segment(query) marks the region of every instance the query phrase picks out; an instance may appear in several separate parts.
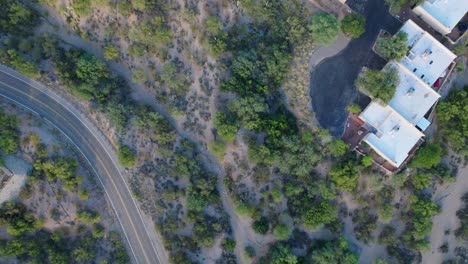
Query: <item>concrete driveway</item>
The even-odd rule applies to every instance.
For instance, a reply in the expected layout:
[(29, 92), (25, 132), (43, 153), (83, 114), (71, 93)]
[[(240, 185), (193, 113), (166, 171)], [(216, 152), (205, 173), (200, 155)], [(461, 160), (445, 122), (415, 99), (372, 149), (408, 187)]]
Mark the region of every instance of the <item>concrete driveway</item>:
[(321, 126), (329, 130), (332, 135), (337, 136), (341, 135), (347, 115), (346, 107), (356, 100), (360, 101), (368, 99), (363, 95), (358, 92), (354, 85), (354, 82), (363, 66), (374, 68), (382, 68), (386, 62), (375, 54), (371, 49), (381, 29), (385, 30), (393, 34), (397, 32), (402, 24), (395, 18), (389, 14), (388, 7), (384, 4), (384, 0), (350, 0), (347, 3), (352, 9), (366, 17), (366, 32), (358, 39), (352, 40), (345, 49), (335, 56), (327, 58), (319, 64), (311, 74), (310, 89), (313, 109)]

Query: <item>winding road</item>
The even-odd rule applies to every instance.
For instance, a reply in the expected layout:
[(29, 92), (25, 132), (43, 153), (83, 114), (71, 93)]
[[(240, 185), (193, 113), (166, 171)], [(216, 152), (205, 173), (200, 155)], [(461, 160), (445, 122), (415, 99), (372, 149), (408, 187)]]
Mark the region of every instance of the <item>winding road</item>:
[(102, 134), (87, 118), (68, 102), (47, 88), (37, 83), (4, 66), (0, 65), (0, 96), (12, 101), (17, 104), (26, 108), (49, 122), (60, 131), (77, 147), (94, 171), (102, 185), (120, 224), (127, 243), (132, 262), (137, 263), (160, 264), (161, 247), (156, 247), (150, 236), (149, 228), (145, 225), (143, 217), (122, 173), (123, 168), (118, 165), (115, 151)]

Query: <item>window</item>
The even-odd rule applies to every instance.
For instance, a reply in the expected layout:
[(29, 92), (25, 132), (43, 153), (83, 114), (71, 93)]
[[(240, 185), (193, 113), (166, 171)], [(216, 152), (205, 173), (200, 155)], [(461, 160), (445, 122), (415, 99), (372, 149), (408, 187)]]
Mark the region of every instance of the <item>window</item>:
[(415, 68), (414, 67), (413, 72), (416, 72), (417, 70), (417, 68)]
[(423, 75), (425, 74), (421, 75), (421, 79), (424, 78), (425, 75)]
[(433, 64), (433, 63), (432, 59), (429, 64)]

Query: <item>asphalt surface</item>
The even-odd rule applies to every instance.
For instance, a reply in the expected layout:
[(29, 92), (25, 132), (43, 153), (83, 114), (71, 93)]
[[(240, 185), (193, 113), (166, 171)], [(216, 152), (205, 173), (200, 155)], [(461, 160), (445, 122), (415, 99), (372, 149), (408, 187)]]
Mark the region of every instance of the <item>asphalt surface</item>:
[(396, 33), (402, 25), (398, 20), (389, 14), (388, 7), (384, 4), (384, 0), (350, 0), (346, 2), (352, 9), (366, 17), (366, 32), (359, 38), (351, 41), (345, 49), (335, 56), (327, 58), (320, 63), (311, 74), (310, 89), (313, 109), (321, 126), (329, 130), (332, 135), (337, 136), (341, 135), (347, 115), (346, 107), (354, 101), (366, 101), (367, 97), (358, 92), (354, 85), (354, 82), (363, 66), (376, 69), (383, 67), (386, 62), (372, 51), (372, 47), (381, 29), (385, 30), (392, 34)]
[(46, 88), (2, 66), (0, 70), (0, 95), (24, 107), (50, 122), (68, 138), (78, 148), (95, 172), (103, 186), (106, 194), (117, 216), (129, 248), (129, 255), (133, 263), (160, 263), (158, 254), (149, 236), (141, 214), (128, 186), (121, 172), (122, 168), (117, 163), (115, 153), (97, 129), (75, 108)]

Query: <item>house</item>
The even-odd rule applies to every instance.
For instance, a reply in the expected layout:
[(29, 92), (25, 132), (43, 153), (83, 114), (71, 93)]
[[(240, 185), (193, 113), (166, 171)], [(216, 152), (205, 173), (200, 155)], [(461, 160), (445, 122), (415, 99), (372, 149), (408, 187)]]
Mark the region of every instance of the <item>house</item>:
[(423, 141), (424, 134), (405, 118), (388, 105), (382, 105), (376, 102), (371, 102), (358, 117), (367, 124), (369, 131), (363, 139), (378, 155), (386, 160), (390, 166), (384, 166), (387, 170), (395, 171), (407, 160), (410, 155)]
[(423, 3), (417, 6), (412, 11), (437, 31), (443, 35), (448, 35), (455, 29), (457, 25), (463, 18), (468, 11), (468, 0), (428, 0)]
[(400, 30), (407, 34), (407, 44), (410, 48), (407, 54), (400, 62), (426, 83), (432, 87), (439, 79), (445, 77), (456, 56), (447, 48), (438, 41), (430, 34), (422, 29), (411, 20), (408, 20)]
[(394, 68), (398, 75), (399, 82), (391, 99), (387, 104), (373, 101), (358, 115), (350, 114), (346, 123), (342, 138), (353, 149), (364, 155), (371, 155), (375, 163), (391, 172), (397, 172), (414, 153), (424, 140), (424, 131), (431, 125), (430, 116), (440, 96), (435, 87), (437, 83), (441, 83), (441, 79), (449, 74), (454, 65), (455, 55), (443, 45), (409, 19), (400, 30), (407, 34), (407, 44), (409, 48), (405, 57), (401, 61), (389, 61), (384, 69), (390, 67)]
[(385, 67), (392, 67), (397, 70), (399, 78), (399, 84), (396, 88), (395, 93), (393, 97), (388, 104), (397, 112), (409, 122), (422, 131), (425, 131), (430, 124), (430, 121), (424, 116), (431, 110), (441, 96), (435, 91), (400, 63), (396, 62), (389, 62)]
[(399, 62), (403, 65), (431, 87), (441, 78), (445, 77), (449, 71), (451, 65), (454, 61), (456, 57), (452, 52), (438, 41), (430, 34), (422, 29), (411, 20), (408, 20), (400, 30), (407, 34), (407, 44), (409, 48), (407, 55)]

